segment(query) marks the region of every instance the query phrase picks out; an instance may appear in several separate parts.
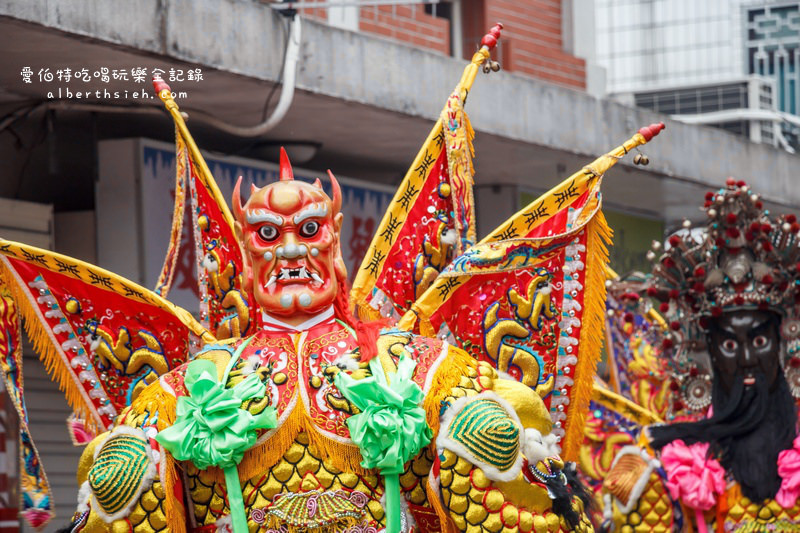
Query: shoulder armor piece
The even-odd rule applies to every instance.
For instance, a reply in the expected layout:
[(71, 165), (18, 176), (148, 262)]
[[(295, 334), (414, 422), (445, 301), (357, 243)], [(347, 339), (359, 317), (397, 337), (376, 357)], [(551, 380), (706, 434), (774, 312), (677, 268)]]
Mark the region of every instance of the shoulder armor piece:
[(92, 492), (92, 507), (107, 523), (125, 517), (138, 500), (143, 491), (149, 487), (156, 475), (156, 470), (145, 435), (140, 429), (125, 426), (121, 426), (114, 429), (105, 441), (97, 444), (93, 466), (89, 470), (87, 482)]
[(646, 450), (634, 445), (629, 445), (622, 448), (614, 459), (610, 469), (603, 483), (603, 489), (615, 498), (622, 514), (628, 514), (635, 508), (654, 470), (659, 463), (656, 459), (650, 457)]
[(461, 398), (452, 403), (443, 416), (442, 431), (437, 441), (437, 447), (450, 450), (481, 469), (489, 479), (496, 481), (511, 481), (517, 477), (521, 469), (523, 457), (520, 451), (521, 443), (521, 424), (513, 409), (507, 402), (492, 392), (485, 392), (476, 396)]

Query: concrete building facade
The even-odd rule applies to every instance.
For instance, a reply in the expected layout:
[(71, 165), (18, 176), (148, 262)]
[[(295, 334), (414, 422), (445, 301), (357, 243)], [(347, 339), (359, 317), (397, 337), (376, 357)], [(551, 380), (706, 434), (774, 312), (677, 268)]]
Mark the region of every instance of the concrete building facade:
[(683, 0), (632, 0), (623, 2), (596, 0), (596, 62), (608, 72), (606, 90), (618, 100), (669, 114), (688, 123), (713, 125), (748, 137), (755, 142), (771, 144), (794, 152), (800, 147), (800, 2), (788, 0), (710, 0), (702, 2)]

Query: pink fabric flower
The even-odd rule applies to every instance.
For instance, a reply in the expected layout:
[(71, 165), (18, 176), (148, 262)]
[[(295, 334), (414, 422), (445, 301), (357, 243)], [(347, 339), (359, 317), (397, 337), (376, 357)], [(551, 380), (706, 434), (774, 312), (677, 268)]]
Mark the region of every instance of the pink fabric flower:
[(793, 507), (797, 501), (800, 494), (800, 436), (793, 441), (793, 448), (786, 450), (780, 452), (778, 458), (778, 473), (782, 479), (781, 486), (775, 498), (775, 499), (782, 507), (787, 509)]
[(708, 443), (698, 443), (688, 446), (681, 440), (675, 440), (663, 448), (660, 458), (667, 475), (667, 487), (673, 499), (679, 499), (687, 506), (696, 510), (697, 525), (700, 532), (706, 532), (706, 526), (702, 512), (710, 509), (716, 505), (718, 496), (724, 492), (726, 487), (724, 470), (717, 460), (707, 458)]
[(38, 529), (42, 527), (53, 518), (54, 514), (53, 512), (47, 510), (35, 508), (31, 508), (22, 512), (21, 515), (33, 528)]

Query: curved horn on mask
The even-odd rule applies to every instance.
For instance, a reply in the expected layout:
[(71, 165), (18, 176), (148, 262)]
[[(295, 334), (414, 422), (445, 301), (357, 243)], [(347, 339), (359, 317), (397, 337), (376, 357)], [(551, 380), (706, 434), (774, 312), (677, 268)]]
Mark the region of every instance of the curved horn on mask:
[(236, 183), (233, 191), (232, 200), (232, 204), (233, 212), (235, 219), (241, 223), (243, 223), (244, 219), (243, 214), (243, 209), (241, 201), (240, 189), (242, 180), (242, 176), (239, 176)]
[(250, 193), (251, 196), (260, 190), (261, 189), (254, 185), (256, 184), (251, 184)]
[(332, 172), (328, 169), (328, 174), (331, 181), (333, 193), (332, 204), (332, 214), (334, 215), (340, 212), (342, 202), (342, 198), (341, 191), (339, 184)]
[(280, 181), (290, 181), (294, 180), (292, 167), (285, 149), (282, 146), (280, 149)]
[(319, 178), (317, 178), (313, 184), (316, 187), (320, 189), (322, 189), (323, 188), (321, 182)]

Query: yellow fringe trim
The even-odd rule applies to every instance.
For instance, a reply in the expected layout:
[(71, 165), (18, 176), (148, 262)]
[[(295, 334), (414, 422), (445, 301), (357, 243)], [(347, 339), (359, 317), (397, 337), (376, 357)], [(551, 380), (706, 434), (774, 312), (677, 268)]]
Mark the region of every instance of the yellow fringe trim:
[(573, 392), (566, 421), (566, 432), (562, 444), (562, 457), (568, 461), (577, 461), (582, 440), (586, 412), (593, 393), (593, 383), (597, 363), (601, 356), (601, 350), (604, 339), (606, 289), (606, 266), (608, 262), (608, 247), (612, 240), (612, 231), (609, 227), (602, 212), (598, 210), (596, 215), (586, 226), (587, 237), (586, 246), (584, 309), (580, 338), (580, 356), (574, 372)]
[[(271, 468), (281, 460), (298, 435), (304, 428), (303, 418), (304, 410), (301, 405), (295, 405), (294, 409), (273, 435), (265, 442), (252, 448), (246, 452), (238, 467), (240, 479), (243, 482)], [(224, 478), (221, 470), (217, 473), (223, 480)]]
[[(133, 403), (130, 413), (138, 419), (146, 412), (150, 414), (158, 413), (156, 424), (157, 429), (161, 431), (174, 424), (176, 414), (177, 398), (162, 388), (160, 382), (155, 382), (144, 389)], [(164, 510), (169, 531), (176, 533), (186, 533), (186, 510), (182, 501), (174, 497), (175, 487), (180, 484), (181, 474), (181, 465), (168, 451), (162, 449), (162, 459), (164, 463), (164, 479), (161, 479), (165, 493)], [(124, 419), (116, 423), (127, 423)]]
[(160, 431), (174, 424), (176, 415), (177, 398), (162, 388), (160, 382), (155, 382), (144, 389), (139, 395), (133, 403), (132, 410), (138, 414), (144, 414), (145, 411), (152, 413), (157, 412), (158, 416), (156, 427)]
[(366, 304), (355, 303), (355, 310), (360, 320), (366, 322), (374, 321), (379, 320), (383, 318), (379, 310), (375, 309), (370, 305)]
[(456, 387), (465, 373), (466, 368), (477, 368), (477, 363), (469, 354), (458, 348), (450, 347), (444, 359), (437, 368), (429, 389), (426, 393), (424, 403), (427, 421), (433, 432), (435, 440), (440, 428), (440, 414), (442, 401), (452, 393), (452, 389)]
[[(338, 442), (319, 432), (313, 421), (307, 414), (301, 401), (298, 401), (288, 418), (282, 423), (277, 432), (264, 442), (246, 451), (238, 467), (240, 481), (244, 482), (263, 473), (283, 459), (287, 451), (301, 432), (308, 436), (310, 446), (315, 448), (314, 455), (318, 457), (327, 465), (343, 472), (350, 472), (363, 476), (375, 474), (359, 464), (363, 458), (357, 445)], [(224, 484), (224, 474), (219, 468), (211, 468), (207, 470), (219, 484)]]
[(186, 533), (186, 510), (181, 500), (174, 496), (175, 490), (175, 486), (180, 482), (180, 466), (171, 455), (165, 451), (162, 458), (165, 462), (165, 478), (163, 481), (165, 493), (164, 508), (168, 531), (175, 533)]
[(326, 463), (343, 472), (351, 472), (361, 476), (371, 475), (375, 473), (373, 471), (366, 469), (360, 464), (363, 459), (358, 446), (340, 443), (329, 438), (318, 432), (310, 419), (307, 419), (306, 433), (308, 434), (311, 446), (315, 447), (321, 459)]
[(100, 433), (106, 430), (93, 407), (87, 404), (80, 387), (72, 370), (62, 359), (58, 350), (54, 345), (45, 326), (40, 321), (37, 311), (30, 302), (24, 288), (19, 285), (17, 279), (4, 263), (0, 263), (0, 280), (9, 290), (16, 304), (24, 323), (26, 333), (51, 379), (58, 384), (59, 389), (63, 392), (70, 407), (76, 415), (83, 419), (90, 430), (96, 434)]

